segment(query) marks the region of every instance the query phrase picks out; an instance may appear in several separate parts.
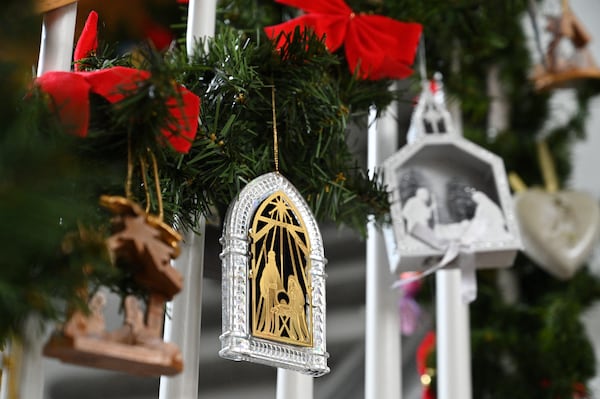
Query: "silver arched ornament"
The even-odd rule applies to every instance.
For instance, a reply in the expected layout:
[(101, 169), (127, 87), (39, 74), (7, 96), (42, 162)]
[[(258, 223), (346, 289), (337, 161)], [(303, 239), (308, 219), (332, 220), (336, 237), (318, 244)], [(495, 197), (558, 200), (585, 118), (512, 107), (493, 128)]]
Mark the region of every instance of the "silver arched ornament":
[(317, 224), (308, 206), (296, 188), (279, 173), (273, 172), (260, 176), (249, 183), (230, 206), (226, 217), (222, 239), (222, 285), (223, 327), (220, 356), (234, 360), (244, 360), (297, 371), (314, 376), (319, 376), (328, 373), (325, 330), (325, 260), (321, 235)]

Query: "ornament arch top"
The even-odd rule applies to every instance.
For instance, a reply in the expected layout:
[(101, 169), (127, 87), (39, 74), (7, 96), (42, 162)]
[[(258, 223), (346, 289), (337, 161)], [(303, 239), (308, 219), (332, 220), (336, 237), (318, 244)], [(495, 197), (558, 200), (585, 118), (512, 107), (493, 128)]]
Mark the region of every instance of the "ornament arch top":
[[(327, 261), (324, 255), (322, 237), (316, 221), (307, 203), (298, 191), (287, 179), (277, 172), (273, 172), (260, 176), (249, 183), (239, 194), (226, 214), (221, 242), (223, 250), (221, 254), (222, 266), (222, 328), (220, 356), (237, 361), (243, 360), (298, 371), (315, 377), (328, 373), (326, 345), (325, 266)], [(278, 191), (290, 203), (306, 230), (306, 240), (308, 244), (307, 275), (311, 288), (310, 293), (310, 302), (312, 306), (309, 323), (312, 333), (312, 346), (303, 346), (257, 337), (252, 334), (251, 317), (251, 281), (249, 273), (251, 269), (251, 233), (254, 216), (262, 203)]]

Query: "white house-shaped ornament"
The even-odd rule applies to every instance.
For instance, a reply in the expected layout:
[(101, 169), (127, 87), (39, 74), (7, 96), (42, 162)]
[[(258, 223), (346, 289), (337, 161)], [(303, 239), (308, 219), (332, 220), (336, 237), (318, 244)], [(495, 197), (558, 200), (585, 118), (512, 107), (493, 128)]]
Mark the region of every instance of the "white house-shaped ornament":
[[(411, 133), (408, 144), (383, 162), (385, 181), (391, 196), (391, 226), (384, 229), (388, 257), (392, 272), (413, 271), (423, 271), (439, 263), (451, 244), (474, 255), (476, 268), (510, 267), (521, 245), (508, 183), (502, 159), (489, 151), (463, 138), (454, 128), (442, 96), (434, 92), (435, 87), (427, 83), (424, 87), (411, 121)], [(426, 128), (436, 124), (444, 127), (434, 131)]]
[(234, 360), (243, 360), (292, 370), (314, 376), (320, 376), (329, 372), (327, 361), (325, 321), (326, 317), (325, 296), (325, 259), (321, 234), (309, 207), (295, 187), (279, 173), (275, 172), (260, 176), (249, 183), (230, 206), (226, 216), (222, 239), (222, 328), (220, 356)]

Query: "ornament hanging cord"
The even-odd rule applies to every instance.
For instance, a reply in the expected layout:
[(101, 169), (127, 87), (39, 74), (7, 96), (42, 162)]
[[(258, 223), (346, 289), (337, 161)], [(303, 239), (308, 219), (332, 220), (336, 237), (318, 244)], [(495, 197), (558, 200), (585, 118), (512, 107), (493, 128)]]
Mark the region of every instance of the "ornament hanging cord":
[(554, 193), (558, 191), (559, 185), (554, 162), (546, 141), (544, 139), (537, 142), (537, 151), (538, 159), (541, 171), (545, 186), (547, 192)]
[(276, 113), (275, 92), (275, 88), (274, 84), (271, 88), (271, 98), (272, 112), (273, 134), (273, 154), (274, 158), (275, 170), (278, 174), (279, 170), (279, 160), (278, 137), (277, 128)]
[[(147, 152), (149, 155), (152, 163), (155, 188), (159, 211), (158, 216), (159, 221), (163, 222), (164, 216), (164, 212), (158, 171), (158, 167), (156, 157), (152, 151), (147, 147)], [(131, 141), (131, 131), (128, 134), (128, 142), (127, 155), (128, 155), (126, 184), (125, 190), (127, 199), (132, 200), (133, 196), (131, 188), (132, 186), (133, 167)], [(143, 181), (146, 199), (146, 213), (149, 213), (151, 200), (148, 185), (146, 173), (147, 167), (145, 159), (140, 154), (139, 158), (141, 173)]]
[[(152, 162), (152, 166), (157, 199), (159, 212), (158, 217), (160, 221), (163, 221), (164, 215), (162, 196), (160, 188), (160, 183), (158, 175), (158, 167), (156, 157), (152, 151), (148, 148), (146, 148)], [(146, 209), (146, 213), (149, 213), (150, 207), (150, 198), (147, 181), (146, 174), (147, 167), (146, 162), (142, 156), (139, 157), (140, 163), (142, 176), (145, 188), (146, 200), (147, 200)]]

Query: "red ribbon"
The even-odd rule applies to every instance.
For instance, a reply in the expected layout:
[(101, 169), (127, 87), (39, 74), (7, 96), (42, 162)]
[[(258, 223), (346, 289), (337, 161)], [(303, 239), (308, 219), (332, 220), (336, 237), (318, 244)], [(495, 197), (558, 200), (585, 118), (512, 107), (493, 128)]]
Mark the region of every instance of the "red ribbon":
[(359, 78), (372, 80), (389, 78), (394, 79), (401, 79), (409, 76), (412, 72), (411, 66), (414, 60), (422, 29), (421, 25), (417, 23), (404, 23), (384, 16), (360, 14), (355, 14), (349, 6), (342, 0), (275, 0), (276, 2), (302, 9), (306, 14), (283, 23), (265, 28), (266, 34), (273, 40), (277, 40), (277, 48), (282, 47), (285, 42), (285, 36), (293, 33), (296, 27), (304, 29), (310, 26), (319, 37), (325, 36), (325, 43), (330, 52), (334, 52), (344, 45), (346, 56), (351, 73), (357, 71)]
[[(97, 51), (98, 44), (97, 31), (98, 15), (95, 11), (91, 11), (89, 14), (81, 34), (74, 51), (74, 60), (77, 61), (88, 57)], [(80, 71), (81, 66), (76, 61), (74, 67), (75, 71)]]
[[(54, 106), (61, 122), (72, 134), (82, 137), (87, 137), (90, 114), (90, 107), (89, 94), (94, 93), (103, 97), (111, 103), (116, 103), (124, 99), (128, 92), (134, 91), (141, 84), (150, 78), (151, 72), (120, 66), (95, 71), (79, 71), (76, 63), (75, 72), (54, 71), (46, 72), (34, 82), (51, 97)], [(200, 110), (200, 98), (179, 84), (175, 89), (181, 97), (181, 101), (174, 97), (167, 99), (166, 104), (174, 121), (161, 129), (161, 133), (175, 150), (181, 153), (187, 153), (196, 135)], [(92, 11), (89, 15), (75, 50), (75, 61), (87, 57), (97, 50), (97, 22), (98, 18), (96, 12)]]

